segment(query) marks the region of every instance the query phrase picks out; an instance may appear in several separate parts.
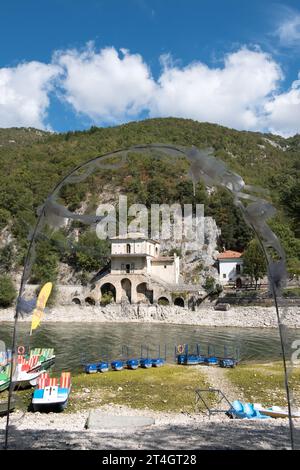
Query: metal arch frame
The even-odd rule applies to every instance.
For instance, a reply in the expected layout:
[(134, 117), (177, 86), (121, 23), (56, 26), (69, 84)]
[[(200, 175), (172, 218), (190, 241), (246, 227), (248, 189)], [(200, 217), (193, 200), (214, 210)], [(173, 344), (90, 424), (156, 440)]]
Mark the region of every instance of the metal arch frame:
[[(271, 261), (266, 249), (273, 245), (263, 240), (264, 233), (258, 233), (259, 229), (252, 224), (251, 215), (247, 213), (239, 198), (265, 203), (266, 201), (242, 192), (244, 189), (249, 190), (259, 191), (259, 188), (254, 188), (246, 185), (241, 177), (227, 169), (226, 165), (212, 155), (214, 149), (199, 150), (195, 147), (189, 148), (173, 145), (159, 144), (145, 144), (117, 150), (95, 157), (77, 166), (58, 182), (39, 210), (38, 217), (33, 231), (30, 237), (30, 241), (26, 256), (17, 300), (13, 334), (12, 343), (12, 365), (10, 375), (10, 384), (8, 398), (8, 409), (5, 433), (5, 441), (4, 448), (7, 449), (8, 443), (10, 408), (13, 389), (12, 379), (13, 373), (13, 364), (15, 356), (17, 324), (21, 310), (22, 294), (30, 273), (35, 254), (35, 244), (41, 224), (47, 216), (47, 210), (60, 217), (84, 221), (84, 216), (80, 216), (69, 211), (58, 204), (53, 204), (53, 196), (67, 183), (76, 183), (84, 180), (94, 171), (93, 167), (89, 171), (72, 179), (73, 175), (78, 171), (85, 168), (89, 170), (89, 166), (99, 161), (121, 154), (122, 158), (121, 167), (124, 162), (124, 157), (130, 152), (141, 152), (155, 150), (171, 155), (186, 157), (190, 163), (190, 175), (194, 184), (201, 179), (208, 184), (224, 187), (234, 195), (235, 203), (241, 210), (246, 223), (252, 228), (258, 239), (264, 253), (268, 268), (268, 275), (275, 304), (282, 351), (285, 380), (285, 385), (288, 404), (291, 446), (294, 450), (293, 426), (291, 412), (290, 397), (282, 328), (277, 299), (278, 279), (274, 279), (276, 272), (271, 270)], [(268, 227), (273, 236), (272, 241), (277, 240), (275, 247), (279, 256), (281, 265), (285, 267), (285, 259), (283, 250), (276, 236)], [(89, 223), (86, 218), (85, 224), (100, 221), (102, 217), (93, 217), (87, 216)], [(118, 164), (108, 165), (108, 168), (117, 168)], [(274, 209), (272, 205), (268, 207)]]

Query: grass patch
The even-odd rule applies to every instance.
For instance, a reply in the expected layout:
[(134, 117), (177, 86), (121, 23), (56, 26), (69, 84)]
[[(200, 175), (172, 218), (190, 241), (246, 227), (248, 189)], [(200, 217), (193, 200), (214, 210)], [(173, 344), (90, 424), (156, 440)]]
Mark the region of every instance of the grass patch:
[[(130, 370), (124, 369), (123, 371), (92, 374), (80, 374), (72, 376), (72, 390), (66, 412), (73, 412), (86, 410), (109, 404), (125, 405), (132, 408), (171, 412), (195, 412), (195, 388), (208, 388), (209, 384), (205, 380), (199, 368), (170, 365), (166, 365), (160, 368)], [(14, 392), (13, 396), (16, 401), (16, 409), (27, 410), (31, 402), (33, 388)], [(1, 403), (7, 401), (7, 390), (1, 394)]]
[[(281, 362), (263, 364), (257, 363), (240, 364), (237, 368), (226, 370), (226, 376), (236, 388), (240, 389), (246, 400), (250, 402), (258, 402), (264, 405), (270, 405), (287, 406), (286, 395), (284, 384), (284, 376), (282, 364)], [(300, 393), (300, 367), (295, 367), (289, 381), (290, 388), (293, 391), (295, 400), (299, 405)]]
[[(26, 389), (22, 390), (14, 391), (12, 395), (12, 403), (14, 403), (15, 407), (15, 409), (23, 411), (27, 411), (30, 404), (33, 391), (33, 388), (29, 388), (31, 389)], [(8, 398), (8, 390), (0, 393), (0, 407), (1, 409), (5, 409), (7, 404)]]
[(147, 409), (157, 411), (167, 411), (178, 412), (182, 411), (191, 412), (195, 411), (195, 389), (199, 387), (207, 388), (208, 386), (198, 368), (169, 365), (162, 367), (148, 370), (140, 368), (134, 371), (130, 370), (125, 370), (117, 372), (100, 373), (88, 375), (83, 373), (72, 378), (72, 392), (67, 410), (69, 412), (88, 409), (107, 404), (113, 404), (124, 405), (138, 409)]

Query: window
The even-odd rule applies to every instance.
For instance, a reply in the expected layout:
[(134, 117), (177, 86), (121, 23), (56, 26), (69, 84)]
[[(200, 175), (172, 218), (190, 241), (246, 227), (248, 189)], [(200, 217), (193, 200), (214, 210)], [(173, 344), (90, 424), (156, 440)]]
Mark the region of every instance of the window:
[(226, 278), (226, 274), (223, 274), (223, 278)]
[(131, 272), (133, 273), (135, 268), (135, 264), (133, 262), (131, 265)]
[(130, 264), (126, 264), (126, 273), (130, 273)]
[(165, 270), (167, 267), (165, 264), (164, 266)]
[(126, 251), (129, 255), (131, 252), (131, 248), (130, 244), (127, 244), (126, 247)]
[(238, 263), (236, 266), (236, 273), (240, 273), (241, 271), (241, 267)]

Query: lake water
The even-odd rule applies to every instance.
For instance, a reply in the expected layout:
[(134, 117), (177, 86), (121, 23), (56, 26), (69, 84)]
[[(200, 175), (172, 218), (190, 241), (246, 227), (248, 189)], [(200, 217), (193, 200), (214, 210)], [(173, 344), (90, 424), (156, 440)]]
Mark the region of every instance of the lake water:
[[(121, 323), (44, 323), (35, 331), (30, 339), (30, 347), (51, 347), (55, 348), (56, 360), (54, 370), (59, 371), (63, 370), (80, 371), (82, 360), (90, 361), (104, 359), (112, 360), (128, 355), (132, 357), (140, 357), (142, 352), (144, 356), (148, 354), (153, 357), (158, 356), (160, 347), (160, 354), (164, 357), (166, 351), (168, 362), (174, 361), (174, 355), (175, 345), (188, 344), (191, 353), (199, 343), (201, 353), (207, 353), (210, 344), (210, 352), (223, 355), (225, 346), (229, 354), (239, 347), (240, 359), (244, 361), (259, 361), (280, 359), (281, 353), (278, 330), (276, 329), (222, 328), (184, 325)], [(18, 345), (24, 345), (27, 349), (29, 342), (29, 323), (20, 323), (18, 327)], [(8, 347), (10, 346), (13, 327), (11, 323), (0, 323), (0, 339), (6, 342)], [(289, 331), (290, 343), (300, 337), (300, 331), (291, 329)]]

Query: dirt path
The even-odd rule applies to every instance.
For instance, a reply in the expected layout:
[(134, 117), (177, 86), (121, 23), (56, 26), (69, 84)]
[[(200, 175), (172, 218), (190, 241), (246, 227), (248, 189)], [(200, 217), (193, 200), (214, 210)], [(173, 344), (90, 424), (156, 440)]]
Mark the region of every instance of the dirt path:
[(224, 393), (228, 400), (232, 402), (237, 399), (241, 401), (245, 401), (243, 394), (240, 389), (233, 385), (230, 381), (226, 376), (226, 370), (219, 367), (207, 366), (197, 366), (206, 379), (209, 383), (210, 387), (220, 389)]

